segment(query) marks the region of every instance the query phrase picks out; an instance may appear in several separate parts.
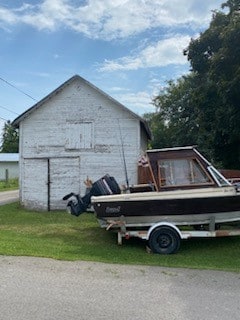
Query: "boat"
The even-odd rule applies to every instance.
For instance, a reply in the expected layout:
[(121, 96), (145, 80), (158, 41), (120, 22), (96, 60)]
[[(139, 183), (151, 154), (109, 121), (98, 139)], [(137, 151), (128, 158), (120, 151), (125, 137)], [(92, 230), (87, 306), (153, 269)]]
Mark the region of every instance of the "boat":
[(170, 223), (177, 226), (197, 226), (213, 223), (217, 225), (225, 223), (232, 223), (240, 221), (240, 193), (239, 186), (233, 185), (193, 146), (181, 147), (147, 150), (145, 156), (144, 167), (148, 172), (149, 182), (131, 187), (129, 193), (111, 192), (111, 187), (108, 187), (110, 191), (101, 196), (99, 191), (97, 195), (93, 192), (90, 198), (97, 218), (101, 227), (118, 227), (122, 224), (127, 228), (148, 228), (161, 222)]
[(140, 160), (139, 175), (141, 183), (122, 190), (115, 179), (108, 174), (93, 183), (84, 197), (73, 193), (66, 195), (63, 199), (68, 201), (67, 206), (71, 214), (77, 216), (88, 210), (89, 206), (93, 206), (97, 218), (101, 227), (117, 232), (118, 236), (118, 244), (122, 244), (122, 238), (128, 239), (132, 237), (140, 238), (147, 241), (147, 247), (152, 253), (166, 254), (175, 253), (180, 249), (180, 240), (196, 237), (207, 237), (240, 236), (240, 183), (233, 184), (223, 175), (193, 146), (148, 150)]

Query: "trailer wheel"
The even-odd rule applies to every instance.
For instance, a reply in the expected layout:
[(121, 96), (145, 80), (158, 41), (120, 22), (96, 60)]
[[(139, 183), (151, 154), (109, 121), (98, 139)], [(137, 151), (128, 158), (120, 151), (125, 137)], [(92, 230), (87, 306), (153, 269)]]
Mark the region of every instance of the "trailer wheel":
[(152, 251), (152, 252), (160, 254), (170, 254), (175, 253), (179, 250), (180, 246), (180, 237), (177, 231), (170, 227), (166, 226), (161, 226), (152, 231), (149, 238), (149, 246)]

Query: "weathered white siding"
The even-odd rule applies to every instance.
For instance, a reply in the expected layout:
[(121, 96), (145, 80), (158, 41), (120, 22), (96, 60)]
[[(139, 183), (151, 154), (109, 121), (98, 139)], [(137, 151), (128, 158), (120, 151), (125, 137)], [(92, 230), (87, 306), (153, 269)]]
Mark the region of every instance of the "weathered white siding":
[(25, 206), (29, 208), (34, 208), (38, 209), (47, 210), (47, 206), (48, 196), (47, 192), (48, 170), (48, 166), (47, 159), (43, 159), (39, 158), (40, 159), (24, 159), (21, 165), (22, 171), (20, 193), (20, 198), (22, 195), (22, 200)]
[(123, 161), (123, 152), (125, 156), (130, 185), (137, 182), (137, 160), (142, 151), (146, 149), (147, 138), (141, 130), (139, 118), (117, 103), (91, 86), (80, 78), (72, 82), (61, 91), (54, 95), (22, 121), (20, 123), (20, 138), (21, 198), (22, 203), (26, 206), (45, 210), (50, 208), (51, 210), (65, 207), (65, 203), (61, 200), (63, 195), (72, 191), (84, 193), (85, 189), (84, 181), (88, 177), (94, 181), (107, 173), (115, 177), (120, 184), (126, 184)]
[(50, 175), (50, 197), (49, 202), (50, 210), (59, 209), (59, 208), (64, 209), (66, 208), (66, 203), (62, 199), (69, 191), (70, 187), (72, 192), (79, 193), (80, 191), (80, 157), (70, 157), (68, 158), (56, 158), (50, 159), (50, 171), (49, 169)]
[(69, 188), (76, 193), (80, 193), (80, 183), (79, 179), (80, 175), (80, 157), (74, 157), (72, 158), (62, 158), (40, 159), (25, 159), (23, 162), (23, 169), (24, 175), (22, 181), (22, 196), (24, 204), (29, 208), (45, 210), (52, 210), (66, 207), (66, 203), (62, 200), (63, 196), (69, 193)]

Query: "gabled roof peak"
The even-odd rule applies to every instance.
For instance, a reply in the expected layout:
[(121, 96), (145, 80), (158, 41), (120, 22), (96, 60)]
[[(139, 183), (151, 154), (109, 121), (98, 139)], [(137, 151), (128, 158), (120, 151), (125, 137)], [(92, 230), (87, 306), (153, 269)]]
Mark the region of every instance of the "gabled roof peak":
[(61, 85), (54, 90), (38, 102), (28, 109), (14, 120), (12, 124), (16, 127), (19, 127), (19, 123), (29, 116), (30, 114), (39, 108), (46, 102), (51, 99), (69, 85), (76, 80), (79, 80), (83, 82), (106, 97), (107, 98), (117, 104), (131, 114), (140, 121), (144, 128), (149, 139), (151, 139), (151, 133), (149, 128), (145, 120), (127, 108), (119, 102), (110, 96), (94, 85), (88, 81), (77, 74), (76, 74), (70, 78)]

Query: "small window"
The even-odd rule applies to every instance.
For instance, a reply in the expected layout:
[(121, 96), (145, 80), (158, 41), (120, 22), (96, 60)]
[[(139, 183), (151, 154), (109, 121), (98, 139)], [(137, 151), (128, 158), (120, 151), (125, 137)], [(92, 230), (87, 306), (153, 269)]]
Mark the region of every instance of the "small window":
[(75, 123), (67, 123), (66, 130), (66, 149), (74, 150), (77, 149), (91, 149), (94, 147), (93, 144), (93, 123), (91, 122), (77, 122)]
[(159, 172), (159, 177), (160, 187), (180, 186), (187, 185), (201, 184), (212, 183), (209, 177), (203, 169), (197, 159), (176, 159), (174, 160), (161, 160), (158, 162)]

